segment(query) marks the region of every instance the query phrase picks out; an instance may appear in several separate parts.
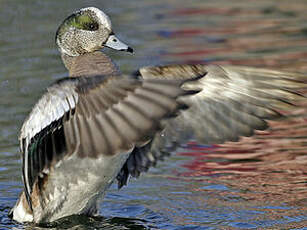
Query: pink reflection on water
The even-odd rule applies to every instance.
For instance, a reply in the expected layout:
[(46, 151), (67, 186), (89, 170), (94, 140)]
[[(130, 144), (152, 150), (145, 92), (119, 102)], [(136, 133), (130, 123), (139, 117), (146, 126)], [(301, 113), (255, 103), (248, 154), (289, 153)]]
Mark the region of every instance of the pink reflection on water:
[[(297, 17), (306, 17), (304, 11), (304, 6), (297, 4), (292, 4), (285, 2), (279, 5), (273, 6), (266, 6), (262, 3), (250, 5), (237, 5), (227, 4), (222, 8), (217, 4), (211, 4), (205, 7), (199, 6), (200, 7), (180, 8), (164, 13), (165, 18), (171, 20), (176, 20), (187, 17), (193, 18), (194, 25), (189, 24), (185, 25), (183, 20), (178, 24), (182, 25), (168, 31), (164, 31), (158, 35), (172, 40), (171, 42), (172, 46), (162, 52), (161, 57), (169, 61), (171, 60), (175, 63), (181, 62), (190, 63), (203, 63), (212, 62), (218, 64), (226, 64), (245, 65), (274, 68), (298, 71), (307, 71), (306, 31), (297, 22)], [(203, 46), (199, 47), (201, 39)]]
[[(176, 154), (183, 156), (186, 160), (174, 174), (178, 176), (169, 179), (195, 182), (195, 186), (191, 188), (193, 183), (188, 183), (187, 191), (196, 191), (191, 196), (191, 200), (214, 207), (230, 207), (234, 210), (248, 206), (249, 209), (264, 210), (258, 207), (268, 204), (279, 206), (296, 207), (290, 210), (283, 211), (266, 208), (265, 218), (282, 219), (286, 216), (297, 216), (307, 212), (306, 198), (307, 190), (307, 102), (303, 103), (300, 109), (294, 109), (287, 115), (291, 117), (285, 120), (269, 122), (271, 129), (264, 131), (256, 131), (254, 137), (244, 137), (235, 143), (231, 142), (220, 145), (205, 146), (195, 142), (188, 143), (185, 151)], [(174, 26), (156, 34), (158, 38), (166, 40), (168, 46), (162, 46), (160, 54), (161, 63), (186, 63), (190, 64), (201, 63), (228, 64), (252, 66), (298, 72), (307, 73), (307, 44), (305, 24), (307, 18), (305, 2), (295, 3), (288, 1), (280, 1), (273, 6), (264, 1), (252, 1), (248, 4), (241, 0), (239, 4), (235, 1), (207, 2), (203, 5), (199, 3), (199, 7), (187, 7), (183, 5), (177, 9), (164, 13), (163, 20), (170, 20)], [(225, 190), (216, 189), (210, 185), (225, 186)], [(193, 20), (193, 24), (188, 24), (189, 20)], [(227, 198), (236, 197), (235, 201)], [(284, 226), (276, 229), (286, 229)]]
[[(186, 152), (179, 153), (180, 155), (193, 157), (194, 160), (182, 166), (190, 170), (184, 176), (191, 176), (196, 173), (202, 175), (228, 173), (236, 173), (247, 172), (256, 173), (270, 170), (271, 163), (278, 164), (275, 170), (286, 162), (295, 160), (297, 155), (298, 165), (307, 163), (305, 156), (307, 153), (307, 102), (305, 109), (297, 110), (292, 113), (293, 117), (280, 121), (269, 121), (271, 129), (264, 131), (256, 131), (256, 135), (249, 137), (242, 137), (239, 142), (229, 142), (221, 145), (203, 146), (193, 142), (188, 143)], [(307, 168), (302, 167), (302, 171), (306, 172)]]
[[(290, 118), (285, 120), (269, 122), (271, 129), (264, 131), (257, 131), (254, 136), (241, 138), (239, 142), (229, 142), (224, 144), (208, 146), (201, 145), (195, 142), (189, 142), (185, 151), (177, 154), (190, 157), (187, 163), (181, 165), (187, 171), (176, 174), (181, 177), (183, 176), (186, 180), (198, 178), (207, 182), (225, 184), (234, 189), (238, 189), (238, 192), (228, 191), (224, 191), (225, 195), (234, 194), (249, 200), (253, 200), (259, 202), (284, 202), (290, 204), (297, 205), (305, 199), (307, 195), (307, 187), (306, 183), (307, 177), (307, 102), (303, 102), (302, 109), (291, 111)], [(247, 190), (252, 190), (252, 192), (244, 192)]]
[[(231, 142), (220, 145), (205, 146), (195, 142), (188, 143), (185, 151), (177, 153), (187, 159), (174, 174), (178, 176), (169, 179), (201, 182), (211, 185), (222, 185), (229, 189), (212, 191), (206, 186), (196, 186), (187, 190), (200, 192), (200, 196), (196, 199), (195, 194), (190, 198), (200, 203), (206, 203), (214, 207), (218, 205), (241, 209), (241, 206), (257, 206), (266, 204), (285, 205), (300, 207), (302, 212), (307, 211), (306, 199), (307, 192), (307, 102), (301, 105), (301, 109), (294, 109), (287, 115), (291, 117), (285, 120), (269, 122), (271, 128), (265, 131), (256, 131), (253, 137), (242, 137), (239, 142)], [(237, 5), (233, 7), (232, 2), (227, 5), (215, 5), (186, 8), (182, 7), (165, 13), (162, 19), (178, 23), (171, 28), (157, 32), (158, 38), (165, 39), (167, 46), (162, 46), (159, 55), (162, 63), (186, 63), (190, 64), (201, 63), (228, 64), (251, 66), (307, 73), (307, 45), (305, 25), (298, 23), (297, 14), (302, 22), (307, 20), (304, 6), (283, 1), (272, 8), (262, 8), (264, 1), (257, 6), (256, 0), (253, 5)], [(283, 212), (271, 210), (267, 210), (267, 215), (274, 219), (282, 218), (283, 215), (296, 216), (300, 212), (299, 208)], [(238, 197), (239, 202), (225, 201), (226, 197)], [(209, 192), (211, 197), (216, 195), (216, 199), (204, 199)], [(189, 24), (187, 19), (193, 19), (193, 25)], [(307, 92), (302, 92), (306, 97)]]

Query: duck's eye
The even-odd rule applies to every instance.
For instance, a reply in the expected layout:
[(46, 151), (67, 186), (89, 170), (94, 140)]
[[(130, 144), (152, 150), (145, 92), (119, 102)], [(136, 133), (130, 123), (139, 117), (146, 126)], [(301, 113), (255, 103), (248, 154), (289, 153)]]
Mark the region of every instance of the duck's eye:
[(85, 23), (84, 25), (84, 29), (87, 30), (94, 31), (98, 30), (98, 23), (94, 22), (89, 22), (91, 23)]

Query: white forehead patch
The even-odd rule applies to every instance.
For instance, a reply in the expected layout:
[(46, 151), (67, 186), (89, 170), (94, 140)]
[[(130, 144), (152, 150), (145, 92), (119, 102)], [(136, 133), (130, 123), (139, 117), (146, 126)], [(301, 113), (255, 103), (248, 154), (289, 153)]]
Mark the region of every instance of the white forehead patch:
[(81, 11), (85, 11), (89, 10), (95, 13), (95, 14), (99, 20), (101, 24), (105, 26), (107, 29), (112, 30), (111, 27), (112, 27), (111, 24), (110, 18), (102, 11), (99, 9), (95, 7), (86, 7), (88, 8), (83, 8), (79, 10)]

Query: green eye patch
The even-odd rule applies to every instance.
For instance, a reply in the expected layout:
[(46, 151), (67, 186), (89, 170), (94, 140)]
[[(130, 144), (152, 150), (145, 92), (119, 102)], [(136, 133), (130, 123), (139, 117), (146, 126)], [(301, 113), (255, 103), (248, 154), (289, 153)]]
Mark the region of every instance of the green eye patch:
[(98, 25), (98, 24), (93, 18), (86, 14), (73, 14), (69, 18), (68, 17), (66, 22), (68, 26), (74, 27), (78, 29), (93, 31), (97, 30), (99, 26)]

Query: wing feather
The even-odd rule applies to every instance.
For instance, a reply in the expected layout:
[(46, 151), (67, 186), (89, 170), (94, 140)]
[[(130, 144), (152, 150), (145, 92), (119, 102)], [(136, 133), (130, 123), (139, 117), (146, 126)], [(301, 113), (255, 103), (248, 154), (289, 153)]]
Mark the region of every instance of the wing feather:
[[(69, 78), (63, 79), (50, 86), (46, 92), (35, 106), (23, 125), (20, 136), (20, 144), (23, 154), (23, 175), (27, 200), (32, 209), (31, 194), (35, 183), (43, 183), (43, 177), (48, 175), (51, 170), (56, 170), (55, 166), (68, 157), (74, 155), (80, 158), (97, 158), (102, 155), (113, 155), (128, 151), (137, 146), (147, 144), (160, 128), (162, 120), (177, 112), (182, 106), (177, 97), (193, 93), (187, 90), (182, 90), (181, 85), (186, 81), (162, 80), (143, 80), (131, 79), (126, 76), (94, 76), (90, 77)], [(138, 157), (138, 162), (142, 162), (142, 158)], [(38, 188), (43, 187), (38, 184)]]
[[(294, 109), (296, 104), (301, 100), (306, 100), (306, 98), (301, 92), (307, 89), (307, 76), (303, 74), (278, 71), (247, 67), (207, 65), (198, 64), (194, 65), (177, 65), (146, 67), (140, 69), (135, 76), (137, 79), (160, 80), (188, 79), (206, 74), (206, 76), (196, 81), (187, 82), (181, 87), (190, 90), (200, 90), (200, 93), (180, 98), (183, 103), (189, 105), (189, 109), (185, 110), (178, 116), (165, 121), (164, 128), (161, 134), (157, 134), (150, 146), (150, 152), (141, 151), (137, 148), (133, 151), (119, 175), (119, 187), (123, 186), (127, 181), (129, 174), (137, 176), (143, 171), (142, 167), (155, 164), (157, 160), (161, 159), (180, 144), (190, 139), (194, 139), (203, 144), (215, 144), (222, 143), (226, 141), (238, 141), (241, 136), (252, 136), (255, 130), (263, 130), (268, 128), (267, 120), (280, 118), (286, 115), (290, 111)], [(143, 166), (138, 168), (138, 163)], [(164, 90), (162, 91), (167, 94), (168, 92)], [(138, 159), (141, 155), (142, 159)]]

